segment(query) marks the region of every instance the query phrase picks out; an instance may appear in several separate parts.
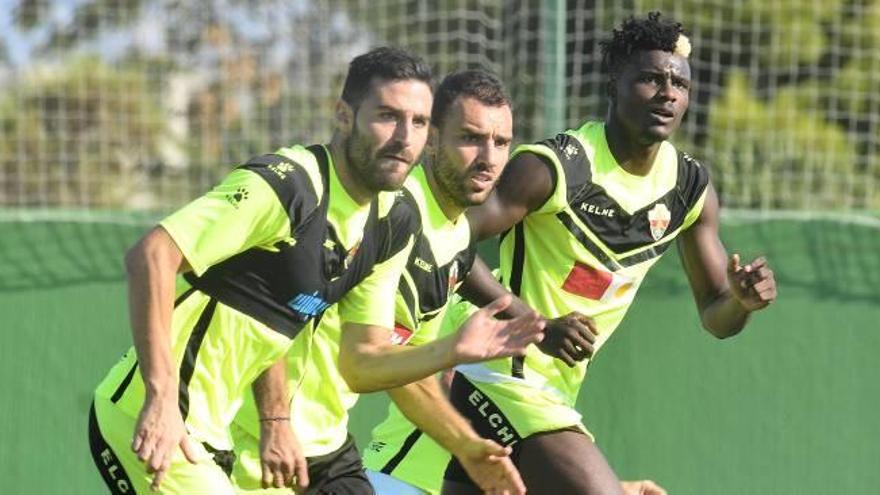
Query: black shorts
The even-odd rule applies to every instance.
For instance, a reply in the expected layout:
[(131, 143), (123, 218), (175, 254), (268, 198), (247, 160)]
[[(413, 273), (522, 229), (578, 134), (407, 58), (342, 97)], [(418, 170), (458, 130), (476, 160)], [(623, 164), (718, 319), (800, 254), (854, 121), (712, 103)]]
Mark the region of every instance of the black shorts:
[[(484, 438), (492, 440), (501, 445), (509, 446), (513, 449), (510, 457), (514, 465), (518, 465), (518, 461), (522, 446), (523, 437), (513, 428), (512, 424), (502, 412), (487, 395), (480, 392), (479, 388), (460, 373), (456, 372), (451, 385), (449, 397), (452, 404), (471, 424), (477, 434)], [(443, 476), (445, 480), (477, 487), (470, 478), (456, 457), (452, 457)], [(584, 433), (579, 428), (574, 426), (557, 431), (569, 430)]]
[(353, 437), (349, 436), (344, 445), (330, 454), (307, 458), (310, 483), (306, 494), (313, 495), (371, 495), (375, 493), (365, 473), (360, 454), (357, 449)]

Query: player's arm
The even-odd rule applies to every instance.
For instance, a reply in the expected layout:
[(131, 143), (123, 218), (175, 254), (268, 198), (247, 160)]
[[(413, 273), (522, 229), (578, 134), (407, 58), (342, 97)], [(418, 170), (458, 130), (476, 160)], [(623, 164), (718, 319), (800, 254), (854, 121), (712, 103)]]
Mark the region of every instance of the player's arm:
[(710, 182), (706, 195), (705, 203), (697, 220), (678, 237), (678, 244), (682, 263), (688, 278), (703, 326), (716, 337), (725, 338), (737, 334), (745, 325), (751, 312), (764, 308), (776, 298), (776, 285), (773, 273), (763, 256), (745, 265), (741, 265), (738, 253), (729, 258), (719, 236), (719, 205), (716, 193)]
[(252, 385), (255, 402), (258, 411), (260, 427), (260, 453), (263, 488), (293, 486), (298, 490), (305, 490), (309, 483), (307, 462), (302, 449), (292, 427), (290, 419), (290, 399), (287, 383), (286, 354), (258, 377)]
[(339, 358), (339, 370), (353, 392), (363, 393), (398, 387), (421, 379), (456, 365), (524, 354), (528, 345), (538, 342), (542, 337), (543, 322), (534, 312), (509, 320), (499, 320), (493, 317), (511, 304), (511, 296), (504, 296), (476, 311), (456, 333), (418, 347), (404, 347), (391, 344), (391, 332), (387, 327), (352, 323), (343, 324)]
[(540, 208), (552, 194), (555, 183), (555, 168), (543, 158), (533, 153), (525, 152), (515, 156), (506, 166), (493, 192), (484, 204), (467, 209), (467, 214), (474, 239), (481, 240), (497, 235), (512, 227), (524, 218), (527, 214)]
[[(577, 362), (592, 356), (598, 331), (593, 319), (577, 312), (573, 312), (567, 315), (553, 319), (545, 320), (544, 337), (536, 346), (543, 352), (564, 362), (572, 368)], [(459, 289), (461, 295), (476, 306), (480, 306), (509, 293), (505, 287), (498, 282), (481, 258), (477, 256), (470, 271)], [(527, 314), (533, 310), (519, 298), (511, 294), (512, 302), (499, 316), (503, 318), (512, 318)]]
[(140, 413), (132, 444), (132, 448), (140, 460), (146, 463), (148, 470), (156, 473), (153, 483), (158, 488), (169, 465), (174, 449), (179, 444), (189, 462), (196, 462), (196, 456), (189, 443), (178, 405), (178, 375), (170, 350), (169, 336), (174, 300), (176, 274), (190, 269), (183, 254), (166, 230), (156, 226), (126, 253), (125, 262), (128, 279), (128, 293), (131, 327), (138, 363), (145, 387), (145, 401)]
[(469, 422), (456, 411), (443, 392), (436, 377), (431, 376), (402, 387), (387, 390), (389, 395), (404, 415), (422, 431), (433, 439), (441, 446), (458, 458), (469, 475), (484, 492), (520, 494), (525, 493), (525, 488), (518, 472), (509, 458), (510, 450), (488, 439), (482, 438), (474, 431)]
[[(177, 444), (192, 463), (196, 461), (188, 442), (178, 402), (178, 382), (176, 366), (172, 358), (170, 333), (174, 303), (175, 281), (177, 273), (191, 270), (200, 275), (210, 266), (236, 253), (278, 237), (289, 228), (277, 197), (265, 181), (252, 173), (240, 170), (234, 172), (215, 188), (171, 215), (141, 239), (126, 255), (126, 267), (128, 275), (130, 322), (140, 370), (146, 389), (145, 400), (140, 412), (133, 437), (132, 448), (150, 471), (155, 472), (153, 486), (159, 487)], [(230, 195), (241, 190), (249, 191), (250, 198), (238, 204), (229, 202)]]

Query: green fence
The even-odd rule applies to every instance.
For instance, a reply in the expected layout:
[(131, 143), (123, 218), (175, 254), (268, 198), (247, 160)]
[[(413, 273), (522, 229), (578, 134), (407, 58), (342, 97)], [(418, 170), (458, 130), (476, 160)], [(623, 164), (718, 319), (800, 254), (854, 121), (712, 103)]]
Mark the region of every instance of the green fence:
[[(739, 249), (745, 257), (768, 255), (780, 286), (778, 302), (756, 316), (742, 336), (719, 342), (701, 330), (687, 284), (674, 254), (665, 257), (650, 276), (626, 320), (592, 366), (579, 406), (589, 427), (621, 477), (650, 477), (662, 483), (673, 494), (797, 494), (870, 493), (880, 485), (880, 425), (875, 419), (880, 400), (880, 371), (875, 356), (880, 344), (880, 230), (875, 226), (824, 220), (726, 220), (723, 237), (728, 247)], [(3, 493), (103, 493), (101, 482), (90, 461), (85, 420), (93, 387), (130, 343), (122, 275), (122, 252), (145, 227), (95, 223), (5, 223), (0, 241), (0, 307), (7, 344), (0, 348), (0, 375), (6, 391), (0, 409), (0, 487)], [(384, 412), (385, 396), (373, 393), (362, 400), (353, 413), (352, 429), (362, 443)]]

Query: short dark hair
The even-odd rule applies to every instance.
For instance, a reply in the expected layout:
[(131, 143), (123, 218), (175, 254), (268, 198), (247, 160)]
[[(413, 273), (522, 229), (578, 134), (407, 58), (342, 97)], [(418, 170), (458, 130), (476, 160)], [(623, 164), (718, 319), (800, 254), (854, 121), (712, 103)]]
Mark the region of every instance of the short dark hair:
[(502, 82), (494, 73), (484, 69), (472, 69), (450, 73), (445, 77), (437, 89), (434, 99), (431, 119), (433, 125), (439, 127), (447, 115), (449, 108), (458, 97), (470, 97), (486, 105), (495, 107), (506, 106), (512, 106), (511, 100), (506, 91)]
[(348, 72), (344, 84), (341, 98), (352, 107), (356, 107), (362, 102), (370, 87), (370, 83), (375, 79), (380, 79), (388, 81), (397, 81), (415, 79), (423, 82), (430, 87), (432, 82), (432, 74), (430, 68), (423, 59), (401, 48), (384, 46), (372, 50), (356, 57), (350, 62)]
[(646, 18), (636, 18), (632, 16), (624, 20), (619, 30), (614, 28), (610, 39), (600, 42), (602, 57), (602, 68), (609, 76), (613, 77), (622, 65), (630, 56), (639, 51), (661, 50), (672, 53), (675, 51), (679, 37), (685, 32), (682, 24), (671, 19), (661, 19), (662, 13), (654, 11), (648, 14)]

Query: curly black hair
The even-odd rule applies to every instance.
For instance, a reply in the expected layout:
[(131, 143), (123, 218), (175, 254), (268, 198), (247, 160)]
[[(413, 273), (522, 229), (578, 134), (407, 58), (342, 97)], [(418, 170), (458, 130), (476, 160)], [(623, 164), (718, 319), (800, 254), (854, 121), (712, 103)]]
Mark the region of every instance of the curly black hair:
[(681, 35), (685, 34), (682, 24), (670, 19), (661, 19), (662, 13), (653, 10), (644, 18), (637, 18), (632, 16), (623, 21), (620, 29), (614, 29), (610, 39), (600, 42), (602, 57), (602, 69), (613, 78), (623, 63), (633, 54), (639, 51), (660, 50), (673, 53)]

